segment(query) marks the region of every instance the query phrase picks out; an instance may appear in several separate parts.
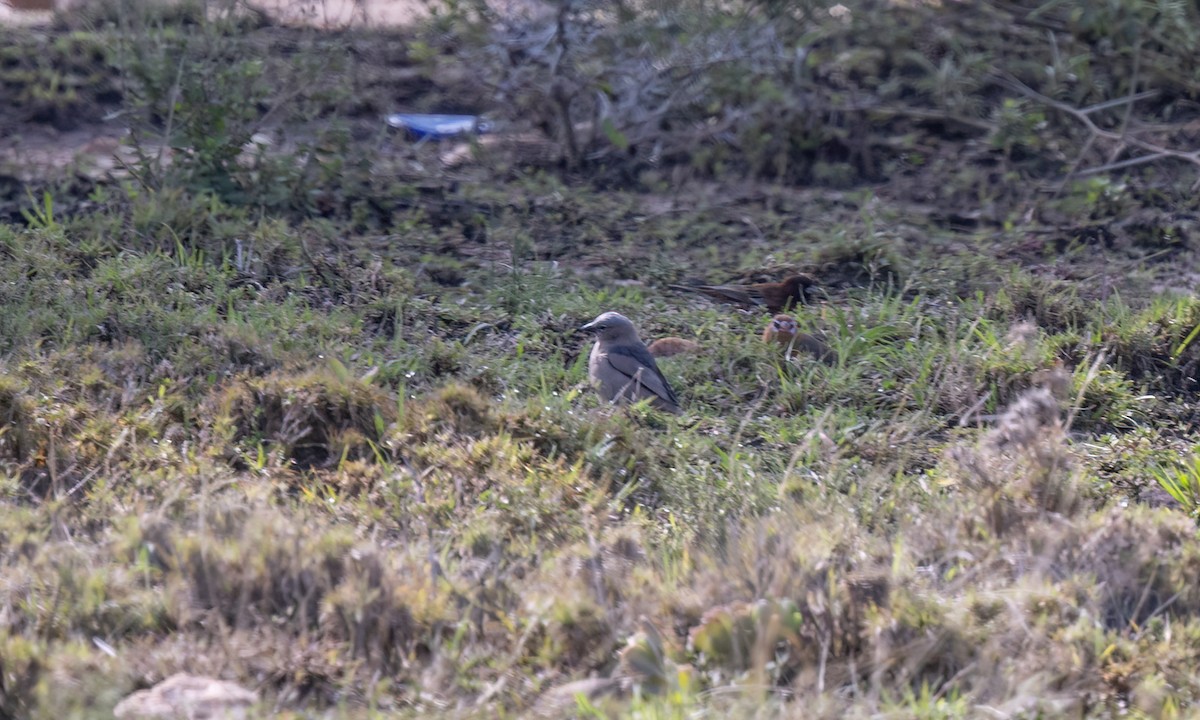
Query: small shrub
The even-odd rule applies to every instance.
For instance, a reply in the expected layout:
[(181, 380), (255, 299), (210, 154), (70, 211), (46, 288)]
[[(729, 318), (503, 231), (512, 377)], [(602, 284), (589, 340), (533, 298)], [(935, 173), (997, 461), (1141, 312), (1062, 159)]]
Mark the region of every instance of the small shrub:
[(314, 371), (302, 374), (275, 373), (264, 378), (239, 381), (222, 391), (217, 401), (220, 413), (214, 427), (219, 435), (235, 447), (252, 448), (261, 442), (277, 450), (299, 469), (332, 466), (344, 458), (364, 458), (374, 456), (370, 444), (377, 446), (382, 442), (384, 429), (396, 419), (396, 406), (388, 394), (366, 382), (331, 371)]

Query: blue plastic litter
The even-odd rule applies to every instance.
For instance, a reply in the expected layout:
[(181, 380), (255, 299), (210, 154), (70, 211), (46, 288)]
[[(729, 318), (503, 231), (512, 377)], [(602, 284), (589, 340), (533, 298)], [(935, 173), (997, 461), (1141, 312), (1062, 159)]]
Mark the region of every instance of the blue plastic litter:
[(471, 115), (427, 114), (409, 114), (399, 113), (387, 116), (387, 122), (390, 126), (404, 129), (423, 140), (428, 139), (438, 140), (470, 133), (485, 133), (491, 130), (491, 123), (477, 116)]

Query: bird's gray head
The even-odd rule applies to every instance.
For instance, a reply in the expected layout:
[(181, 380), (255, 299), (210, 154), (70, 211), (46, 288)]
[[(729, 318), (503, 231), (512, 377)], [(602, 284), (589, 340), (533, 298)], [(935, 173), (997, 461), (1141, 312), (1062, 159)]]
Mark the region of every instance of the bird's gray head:
[(640, 342), (635, 328), (629, 319), (618, 313), (609, 311), (602, 314), (589, 323), (583, 325), (579, 330), (594, 333), (600, 341), (605, 342), (619, 341), (628, 342)]

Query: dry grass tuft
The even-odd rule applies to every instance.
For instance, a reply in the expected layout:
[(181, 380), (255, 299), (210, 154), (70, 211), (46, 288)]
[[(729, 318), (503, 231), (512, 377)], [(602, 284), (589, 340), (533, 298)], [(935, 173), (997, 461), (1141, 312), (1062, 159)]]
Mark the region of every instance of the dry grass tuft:
[(366, 382), (331, 371), (313, 371), (300, 374), (276, 373), (266, 377), (236, 381), (219, 394), (215, 432), (230, 444), (229, 451), (247, 450), (260, 443), (279, 453), (299, 469), (330, 466), (344, 460), (355, 460), (373, 457), (371, 443), (380, 443), (382, 427), (396, 420), (396, 404), (386, 392)]
[(1005, 534), (1046, 513), (1069, 516), (1082, 509), (1082, 498), (1079, 491), (1077, 469), (1067, 442), (1067, 436), (1060, 402), (1050, 388), (1043, 386), (1024, 391), (999, 417), (994, 427), (987, 432), (977, 446), (959, 445), (949, 451), (948, 457), (956, 468), (954, 472), (967, 489), (982, 493), (986, 510), (983, 519), (968, 515), (965, 519), (969, 524), (982, 519), (989, 533)]

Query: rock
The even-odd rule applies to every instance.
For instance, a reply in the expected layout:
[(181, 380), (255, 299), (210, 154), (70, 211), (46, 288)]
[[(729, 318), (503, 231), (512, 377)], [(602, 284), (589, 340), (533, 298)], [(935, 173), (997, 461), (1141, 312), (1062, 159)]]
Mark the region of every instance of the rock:
[(258, 701), (257, 694), (232, 683), (208, 677), (178, 673), (149, 689), (136, 692), (127, 697), (114, 708), (114, 717), (119, 718), (169, 718), (183, 720), (209, 720), (240, 719), (246, 717), (246, 709)]

